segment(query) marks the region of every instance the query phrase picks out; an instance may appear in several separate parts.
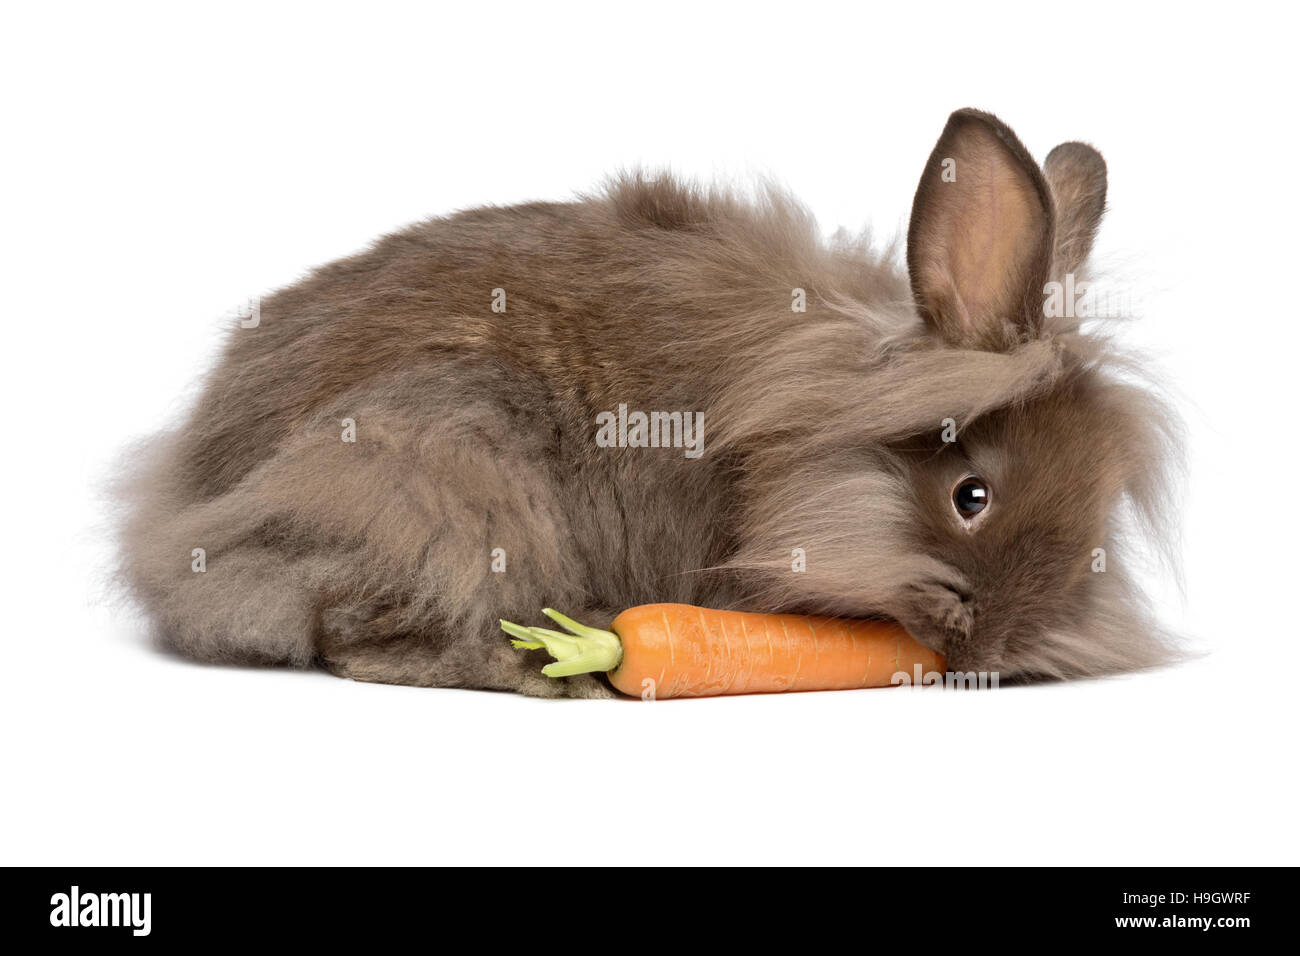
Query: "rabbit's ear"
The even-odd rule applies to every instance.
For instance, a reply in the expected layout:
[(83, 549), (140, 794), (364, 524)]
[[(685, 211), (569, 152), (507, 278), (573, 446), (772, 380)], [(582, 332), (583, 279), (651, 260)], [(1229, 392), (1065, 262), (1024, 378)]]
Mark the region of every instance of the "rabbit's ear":
[(1097, 150), (1083, 143), (1069, 142), (1057, 146), (1046, 156), (1044, 172), (1055, 200), (1056, 223), (1054, 276), (1077, 271), (1088, 257), (1105, 208), (1107, 173), (1105, 161)]
[(913, 294), (921, 314), (933, 331), (950, 344), (965, 347), (1004, 350), (1038, 334), (1042, 319), (1043, 287), (1048, 277), (1053, 251), (1054, 210), (1051, 193), (1039, 167), (1012, 131), (994, 116), (971, 108), (953, 112), (926, 166), (914, 200), (907, 245), (907, 260)]

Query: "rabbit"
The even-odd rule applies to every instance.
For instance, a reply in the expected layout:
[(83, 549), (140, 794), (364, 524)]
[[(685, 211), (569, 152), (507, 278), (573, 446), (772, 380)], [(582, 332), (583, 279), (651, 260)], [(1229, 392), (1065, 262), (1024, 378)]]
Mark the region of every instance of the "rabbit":
[[(957, 670), (997, 673), (1004, 682), (1104, 676), (1163, 664), (1176, 656), (1119, 552), (1126, 539), (1166, 539), (1169, 478), (1178, 454), (1178, 421), (1132, 360), (1080, 318), (1048, 314), (1044, 293), (1082, 275), (1105, 207), (1107, 167), (1097, 150), (1073, 141), (1054, 148), (1041, 168), (1009, 128), (990, 113), (965, 108), (950, 115), (915, 192), (904, 256), (843, 232), (824, 240), (806, 209), (772, 185), (751, 196), (631, 171), (578, 200), (479, 208), (413, 225), (262, 300), (257, 321), (238, 324), (183, 423), (141, 447), (124, 482), (121, 576), (166, 645), (201, 661), (317, 666), (353, 680), (589, 698), (614, 695), (603, 675), (543, 678), (537, 654), (512, 650), (497, 619), (532, 620), (548, 605), (604, 628), (620, 609), (649, 602), (894, 619)], [(695, 416), (696, 455), (674, 442), (596, 441), (600, 421), (640, 411)]]

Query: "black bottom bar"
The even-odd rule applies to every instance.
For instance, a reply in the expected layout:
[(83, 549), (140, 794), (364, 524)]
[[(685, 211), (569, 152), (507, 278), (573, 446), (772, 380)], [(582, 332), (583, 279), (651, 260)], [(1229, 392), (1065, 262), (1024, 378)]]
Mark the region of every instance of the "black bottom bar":
[(857, 940), (865, 948), (884, 936), (925, 941), (973, 939), (1127, 939), (1181, 946), (1201, 939), (1231, 944), (1264, 930), (1274, 936), (1293, 925), (1288, 905), (1295, 880), (1291, 869), (931, 869), (739, 870), (724, 874), (701, 870), (572, 870), (300, 869), (53, 869), (8, 869), (3, 925), (9, 936), (35, 936), (45, 943), (74, 938), (89, 944), (290, 942), (300, 944), (393, 943), (421, 938), (429, 951), (479, 942), (494, 949), (515, 940), (528, 945), (633, 945), (733, 952), (740, 946), (792, 945), (804, 949)]

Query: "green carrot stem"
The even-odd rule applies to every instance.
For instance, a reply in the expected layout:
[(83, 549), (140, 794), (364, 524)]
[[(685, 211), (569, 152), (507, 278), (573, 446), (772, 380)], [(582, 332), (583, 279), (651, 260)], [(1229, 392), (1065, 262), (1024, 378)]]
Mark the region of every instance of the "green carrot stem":
[(542, 612), (566, 629), (569, 633), (538, 627), (525, 627), (501, 619), (501, 629), (513, 638), (512, 645), (518, 649), (545, 649), (556, 661), (541, 668), (544, 675), (551, 677), (560, 677), (592, 672), (606, 672), (615, 669), (621, 661), (623, 652), (621, 641), (615, 633), (586, 626), (548, 607)]

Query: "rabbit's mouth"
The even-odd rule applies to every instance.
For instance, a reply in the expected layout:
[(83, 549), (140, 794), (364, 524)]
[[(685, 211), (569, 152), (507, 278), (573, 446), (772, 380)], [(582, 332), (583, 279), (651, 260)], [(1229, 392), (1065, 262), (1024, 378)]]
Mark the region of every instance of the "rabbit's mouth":
[(976, 612), (974, 596), (955, 574), (950, 578), (930, 577), (910, 584), (903, 590), (892, 615), (920, 643), (931, 650), (944, 655), (951, 662), (971, 655)]

